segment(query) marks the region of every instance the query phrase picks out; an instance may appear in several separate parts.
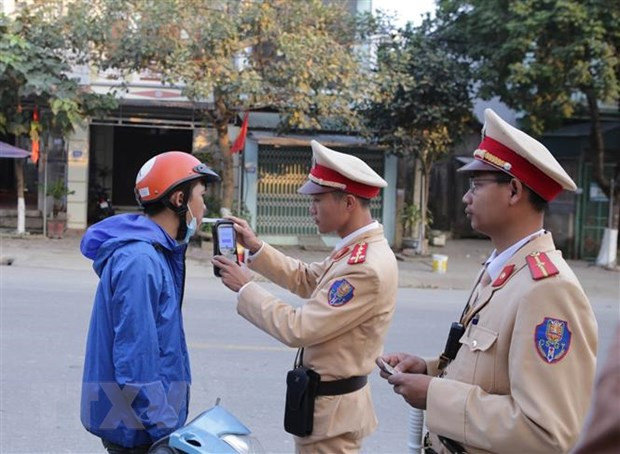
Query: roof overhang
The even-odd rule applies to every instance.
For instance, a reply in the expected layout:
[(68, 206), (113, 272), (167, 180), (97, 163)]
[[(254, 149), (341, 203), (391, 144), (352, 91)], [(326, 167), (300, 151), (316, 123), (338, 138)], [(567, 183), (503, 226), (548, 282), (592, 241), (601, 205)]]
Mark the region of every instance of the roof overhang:
[(249, 133), (248, 137), (256, 142), (260, 145), (265, 145), (279, 147), (285, 146), (290, 147), (310, 147), (310, 141), (315, 140), (327, 147), (344, 148), (360, 148), (382, 150), (383, 148), (373, 144), (369, 144), (359, 137), (342, 135), (327, 134), (305, 135), (285, 135), (279, 136), (267, 131), (253, 131)]
[(13, 159), (21, 158), (25, 158), (30, 157), (31, 153), (30, 151), (22, 149), (18, 147), (0, 141), (0, 158), (15, 158)]

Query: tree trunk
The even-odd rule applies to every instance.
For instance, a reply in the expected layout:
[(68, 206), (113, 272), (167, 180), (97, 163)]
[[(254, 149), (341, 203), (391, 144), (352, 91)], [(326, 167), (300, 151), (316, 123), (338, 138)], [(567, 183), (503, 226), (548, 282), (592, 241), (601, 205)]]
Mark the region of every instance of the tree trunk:
[(430, 185), (430, 168), (425, 166), (422, 170), (423, 170), (423, 186), (422, 190), (423, 196), (423, 203), (421, 207), (422, 211), (422, 224), (421, 228), (422, 232), (422, 243), (423, 247), (422, 251), (423, 255), (428, 253), (428, 244), (425, 240), (427, 233), (426, 231), (428, 223), (428, 205)]
[[(415, 203), (414, 196), (415, 173), (416, 163), (412, 156), (406, 156), (400, 159), (402, 165), (400, 165), (398, 170), (399, 178), (402, 178), (398, 187), (403, 187), (405, 196), (404, 202), (407, 204)], [(410, 232), (405, 232), (405, 234), (412, 233)]]
[(615, 172), (616, 176), (615, 180), (614, 189), (611, 188), (610, 181), (605, 175), (605, 149), (599, 108), (594, 90), (592, 88), (584, 90), (587, 98), (590, 116), (591, 127), (590, 136), (590, 146), (592, 155), (593, 173), (593, 177), (602, 190), (613, 203), (614, 208), (612, 214), (611, 225), (618, 229), (620, 226), (620, 185), (618, 181), (618, 166)]
[(425, 229), (426, 219), (426, 207), (427, 203), (425, 187), (426, 187), (426, 175), (422, 172), (422, 189), (420, 195), (420, 208), (421, 212), (419, 230), (417, 254), (426, 254), (427, 250), (424, 239), (426, 235)]
[(421, 167), (422, 183), (420, 198), (420, 207), (421, 213), (419, 231), (419, 240), (417, 253), (424, 255), (428, 253), (427, 243), (425, 240), (426, 236), (427, 214), (430, 180), (430, 171), (424, 163)]
[(605, 150), (599, 109), (596, 96), (592, 88), (584, 90), (586, 94), (589, 108), (591, 125), (590, 140), (590, 147), (593, 154), (592, 158), (593, 166), (593, 176), (603, 192), (607, 195), (610, 204), (612, 204), (609, 211), (608, 225), (613, 228), (606, 230), (597, 259), (596, 264), (603, 266), (615, 266), (616, 262), (616, 255), (618, 231), (620, 224), (620, 185), (617, 184), (618, 166), (615, 170), (616, 177), (613, 186), (610, 180), (605, 177)]
[(222, 211), (222, 215), (229, 214), (224, 211), (226, 210), (231, 211), (233, 205), (234, 191), (234, 178), (233, 157), (230, 151), (230, 143), (228, 133), (228, 120), (220, 121), (216, 120), (215, 125), (218, 137), (218, 142), (222, 160), (222, 180), (223, 194), (221, 207)]
[(14, 160), (15, 166), (15, 175), (17, 190), (17, 234), (25, 234), (25, 210), (24, 187), (24, 159), (17, 158)]

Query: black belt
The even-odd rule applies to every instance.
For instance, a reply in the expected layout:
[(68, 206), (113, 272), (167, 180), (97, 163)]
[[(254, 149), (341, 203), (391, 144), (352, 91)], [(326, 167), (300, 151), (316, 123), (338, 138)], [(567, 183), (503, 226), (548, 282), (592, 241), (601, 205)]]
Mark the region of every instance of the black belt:
[[(451, 454), (466, 454), (465, 448), (459, 443), (451, 439), (442, 436), (438, 436), (438, 439)], [(432, 445), (429, 432), (426, 432), (424, 439), (424, 454), (439, 454), (432, 447)]]
[(347, 394), (359, 390), (367, 384), (367, 376), (354, 376), (344, 379), (324, 382), (322, 381), (319, 383), (316, 395), (320, 395), (329, 396)]
[(453, 454), (466, 454), (466, 452), (463, 446), (459, 443), (454, 440), (442, 436), (438, 436), (438, 437), (440, 441), (449, 452)]

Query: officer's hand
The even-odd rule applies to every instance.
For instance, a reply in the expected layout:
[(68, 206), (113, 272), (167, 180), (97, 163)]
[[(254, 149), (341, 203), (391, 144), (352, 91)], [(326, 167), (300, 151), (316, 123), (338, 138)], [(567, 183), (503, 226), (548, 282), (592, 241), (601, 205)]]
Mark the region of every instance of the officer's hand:
[(397, 371), (420, 374), (426, 374), (426, 363), (422, 358), (405, 353), (389, 353), (377, 358), (376, 362), (381, 370), (380, 374), (383, 378), (387, 379), (390, 375), (381, 369), (380, 359), (383, 359), (387, 363), (394, 367)]
[(412, 406), (419, 409), (425, 410), (427, 405), (427, 397), (429, 385), (433, 377), (422, 374), (399, 373), (390, 376), (387, 381), (394, 386), (394, 392), (403, 396), (406, 402)]
[(211, 261), (216, 266), (220, 268), (221, 281), (230, 289), (237, 292), (247, 283), (252, 279), (251, 271), (244, 265), (241, 266), (227, 258), (223, 256), (219, 255), (213, 257)]
[(234, 228), (237, 233), (237, 240), (244, 248), (248, 249), (251, 253), (255, 253), (259, 250), (262, 245), (262, 241), (258, 239), (255, 233), (254, 233), (246, 220), (229, 215), (224, 217), (234, 223)]

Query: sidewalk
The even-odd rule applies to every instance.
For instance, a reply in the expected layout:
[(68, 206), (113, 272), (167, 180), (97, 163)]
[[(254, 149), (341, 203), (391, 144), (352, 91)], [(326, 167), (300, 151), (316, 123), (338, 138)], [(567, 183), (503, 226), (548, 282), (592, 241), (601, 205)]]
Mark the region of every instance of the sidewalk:
[[(446, 247), (431, 247), (429, 252), (448, 255), (447, 273), (441, 274), (432, 271), (432, 260), (430, 255), (423, 257), (417, 256), (398, 261), (400, 287), (450, 289), (469, 289), (482, 263), (491, 252), (491, 243), (486, 240), (468, 239), (448, 240)], [(68, 231), (64, 239), (58, 240), (45, 238), (40, 235), (31, 235), (23, 237), (0, 233), (0, 254), (3, 266), (8, 259), (12, 259), (12, 266), (77, 270), (92, 267), (92, 262), (81, 255), (79, 245), (82, 233)], [(601, 269), (586, 261), (569, 261), (570, 265), (580, 280), (587, 294), (591, 296), (599, 296), (620, 299), (620, 272)], [(212, 255), (211, 248), (202, 248), (192, 244), (188, 251), (188, 276), (215, 279), (210, 261)], [(285, 246), (278, 248), (288, 255), (309, 262), (323, 260), (330, 252), (323, 250), (305, 250), (298, 247)]]

